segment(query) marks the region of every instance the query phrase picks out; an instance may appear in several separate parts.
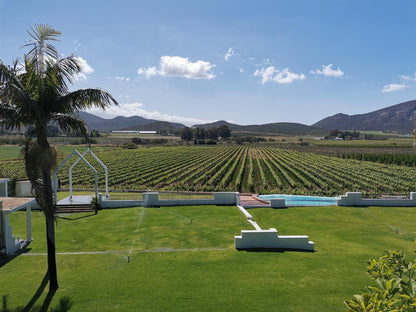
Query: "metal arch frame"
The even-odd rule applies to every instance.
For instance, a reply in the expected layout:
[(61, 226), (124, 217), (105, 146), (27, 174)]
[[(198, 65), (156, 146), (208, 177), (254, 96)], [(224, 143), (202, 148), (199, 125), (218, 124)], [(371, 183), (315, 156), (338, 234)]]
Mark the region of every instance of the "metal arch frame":
[[(104, 168), (105, 172), (105, 190), (106, 198), (108, 198), (108, 170), (107, 168), (99, 158), (88, 148), (82, 155), (83, 157), (87, 154), (90, 153), (93, 158)], [(70, 168), (69, 170), (70, 186), (70, 196), (72, 196), (72, 169), (78, 164), (81, 159), (82, 158), (78, 158), (75, 162)]]
[[(57, 175), (58, 171), (62, 168), (71, 157), (76, 154), (79, 158), (78, 161), (81, 160), (94, 172), (95, 176), (95, 188), (96, 198), (98, 198), (98, 174), (96, 169), (75, 149), (66, 159), (55, 171), (54, 170), (53, 177), (54, 195), (55, 203), (57, 203)], [(72, 198), (72, 176), (70, 176), (70, 195)]]

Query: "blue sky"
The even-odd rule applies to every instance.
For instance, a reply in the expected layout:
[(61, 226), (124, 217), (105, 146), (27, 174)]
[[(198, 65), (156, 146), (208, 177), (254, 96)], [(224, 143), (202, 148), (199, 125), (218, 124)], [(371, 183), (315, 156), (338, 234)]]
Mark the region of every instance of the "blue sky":
[(118, 115), (138, 115), (149, 118), (179, 122), (189, 125), (222, 119), (239, 124), (258, 124), (287, 121), (312, 124), (327, 116), (339, 113), (355, 114), (368, 112), (416, 98), (416, 1), (299, 0), (275, 1), (156, 1), (58, 1), (0, 0), (0, 60), (9, 65), (26, 51), (22, 46), (29, 38), (27, 31), (32, 25), (46, 23), (62, 32), (61, 41), (55, 44), (62, 55), (76, 54), (83, 65), (83, 73), (74, 84), (73, 89), (96, 87), (109, 91), (120, 103), (120, 107), (92, 113), (108, 118)]

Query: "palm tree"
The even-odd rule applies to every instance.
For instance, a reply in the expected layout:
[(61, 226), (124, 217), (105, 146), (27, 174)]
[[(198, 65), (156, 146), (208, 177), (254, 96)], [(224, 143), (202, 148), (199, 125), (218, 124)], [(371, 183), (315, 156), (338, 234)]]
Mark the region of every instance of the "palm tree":
[(74, 116), (79, 111), (94, 106), (104, 109), (113, 103), (119, 105), (109, 93), (99, 89), (82, 89), (70, 92), (68, 86), (81, 71), (80, 65), (74, 56), (59, 58), (57, 50), (49, 41), (58, 41), (57, 37), (62, 33), (47, 25), (35, 25), (29, 33), (32, 38), (31, 42), (25, 46), (33, 48), (24, 56), (22, 64), (15, 60), (12, 66), (6, 66), (0, 59), (0, 123), (7, 129), (19, 128), (23, 126), (31, 130), (22, 151), (25, 163), (26, 172), (34, 190), (37, 203), (45, 215), (48, 257), (49, 290), (56, 290), (58, 286), (55, 251), (55, 218), (56, 204), (53, 199), (53, 191), (51, 175), (52, 171), (56, 166), (56, 151), (49, 143), (47, 137), (47, 125), (52, 122), (57, 124), (65, 132), (80, 132), (86, 136), (87, 132), (84, 122)]

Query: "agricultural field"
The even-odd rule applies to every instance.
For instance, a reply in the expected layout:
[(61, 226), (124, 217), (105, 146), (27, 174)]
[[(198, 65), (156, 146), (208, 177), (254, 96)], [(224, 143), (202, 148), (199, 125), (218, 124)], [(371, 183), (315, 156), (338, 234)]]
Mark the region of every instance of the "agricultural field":
[[(394, 195), (407, 195), (411, 191), (416, 190), (416, 168), (412, 167), (341, 158), (337, 156), (327, 156), (314, 153), (274, 147), (270, 145), (258, 146), (234, 145), (214, 146), (150, 147), (130, 150), (115, 148), (93, 150), (108, 168), (110, 190), (162, 190), (185, 191), (232, 191), (249, 192), (262, 194), (275, 193), (322, 195), (330, 196), (343, 194), (347, 191), (361, 191), (366, 196), (375, 196), (383, 194)], [(78, 188), (94, 188), (94, 173), (81, 161), (73, 171), (73, 187)], [(23, 162), (19, 160), (2, 160), (0, 164), (0, 176), (25, 178)], [(58, 173), (62, 188), (67, 188), (69, 184), (68, 170), (71, 162)], [(87, 158), (99, 172), (99, 187), (104, 189), (104, 169), (89, 155)], [(62, 155), (60, 161), (66, 156)]]
[[(251, 227), (236, 206), (184, 206), (178, 207), (146, 208), (140, 207), (99, 211), (98, 215), (90, 214), (65, 215), (57, 219), (56, 235), (59, 288), (49, 305), (57, 310), (60, 299), (66, 298), (72, 302), (71, 311), (214, 311), (345, 311), (343, 301), (351, 298), (372, 281), (366, 272), (367, 259), (380, 257), (385, 250), (395, 249), (405, 251), (409, 260), (414, 260), (416, 208), (344, 207), (311, 207), (280, 209), (262, 208), (249, 210), (261, 228), (276, 227), (280, 235), (305, 234), (315, 243), (316, 252), (255, 252), (237, 251), (234, 247), (234, 236)], [(32, 213), (33, 225), (33, 241), (22, 255), (12, 258), (0, 258), (0, 296), (6, 296), (7, 308), (11, 311), (22, 311), (23, 307), (32, 306), (34, 311), (46, 300), (47, 286), (41, 283), (47, 268), (44, 216), (36, 211)], [(21, 237), (25, 236), (25, 212), (18, 212), (9, 216), (14, 234)]]

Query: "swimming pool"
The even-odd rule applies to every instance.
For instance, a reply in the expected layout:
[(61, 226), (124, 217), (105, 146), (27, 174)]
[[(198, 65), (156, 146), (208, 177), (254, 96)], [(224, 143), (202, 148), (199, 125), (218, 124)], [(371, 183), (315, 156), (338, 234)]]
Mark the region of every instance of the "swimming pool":
[(274, 194), (269, 195), (259, 195), (258, 197), (264, 200), (269, 201), (272, 199), (276, 199), (281, 198), (285, 199), (286, 205), (289, 206), (337, 206), (337, 197), (330, 197), (310, 196), (296, 195)]

